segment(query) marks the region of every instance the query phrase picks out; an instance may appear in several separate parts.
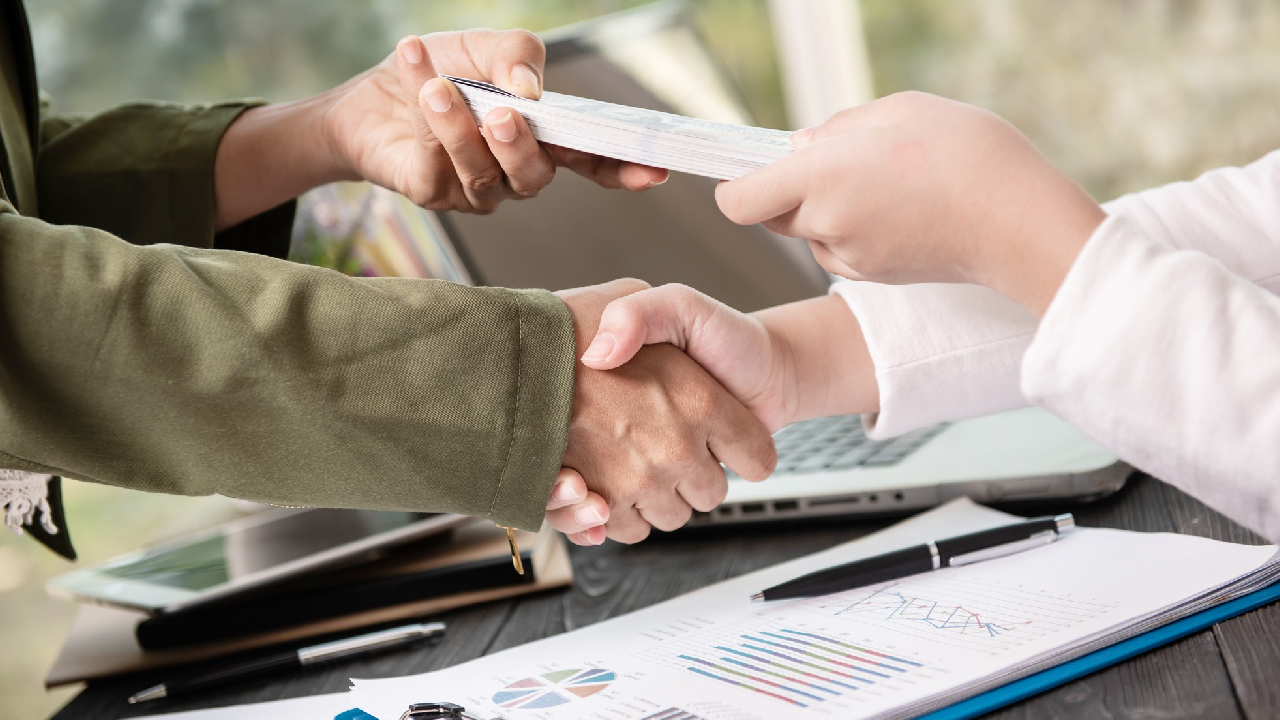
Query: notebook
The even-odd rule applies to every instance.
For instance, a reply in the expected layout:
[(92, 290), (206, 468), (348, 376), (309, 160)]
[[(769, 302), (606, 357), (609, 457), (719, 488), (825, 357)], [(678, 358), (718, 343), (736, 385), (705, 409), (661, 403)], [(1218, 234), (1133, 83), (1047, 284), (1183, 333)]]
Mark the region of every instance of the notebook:
[(961, 499), (869, 537), (703, 589), (640, 611), (440, 671), (402, 678), (353, 681), (359, 709), (381, 720), (394, 720), (413, 702), (452, 701), (479, 717), (527, 717), (551, 720), (597, 717), (604, 709), (619, 720), (674, 716), (709, 720), (761, 718), (905, 718), (935, 712), (1197, 615), (1275, 583), (1280, 574), (1275, 547), (1237, 545), (1183, 535), (1082, 528), (1054, 544), (1004, 558), (821, 597), (766, 604), (749, 602), (751, 593), (803, 573), (932, 539), (1009, 523), (1015, 517)]
[[(317, 637), (359, 633), (363, 628), (442, 612), (446, 610), (571, 585), (573, 573), (563, 538), (548, 527), (538, 534), (519, 533), (521, 548), (532, 548), (532, 582), (471, 590), (377, 607), (357, 608), (347, 614), (314, 618), (305, 623), (216, 641), (148, 652), (140, 646), (135, 632), (148, 617), (143, 614), (95, 605), (81, 606), (59, 655), (45, 677), (47, 688), (151, 668), (180, 665), (281, 644), (298, 645)], [(445, 553), (421, 560), (425, 569), (440, 563), (473, 562), (486, 556), (498, 557), (510, 567), (510, 557), (505, 532), (479, 520), (471, 526), (474, 532), (461, 532)]]

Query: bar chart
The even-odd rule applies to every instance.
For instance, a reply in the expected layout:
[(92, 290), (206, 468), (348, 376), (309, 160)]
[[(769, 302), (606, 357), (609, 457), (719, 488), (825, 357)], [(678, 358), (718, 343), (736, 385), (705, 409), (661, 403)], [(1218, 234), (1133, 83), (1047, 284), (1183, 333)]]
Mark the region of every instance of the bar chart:
[(924, 663), (840, 638), (832, 634), (767, 622), (754, 622), (701, 634), (696, 638), (668, 644), (661, 649), (644, 653), (642, 657), (699, 677), (714, 680), (750, 693), (800, 708), (816, 706), (836, 699), (852, 697), (869, 689), (918, 672), (926, 667)]

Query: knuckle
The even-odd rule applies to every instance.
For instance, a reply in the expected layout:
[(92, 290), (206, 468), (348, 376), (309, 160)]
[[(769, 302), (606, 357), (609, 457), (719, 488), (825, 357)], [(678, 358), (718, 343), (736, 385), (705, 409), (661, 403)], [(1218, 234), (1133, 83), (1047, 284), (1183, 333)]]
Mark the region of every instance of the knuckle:
[(546, 187), (552, 182), (557, 172), (553, 164), (541, 176), (529, 184), (512, 184), (512, 189), (515, 194), (522, 198), (528, 199), (536, 197)]
[(651, 285), (644, 280), (632, 277), (626, 277), (609, 282), (613, 289), (620, 293), (628, 295), (644, 290), (651, 289)]
[(660, 452), (656, 466), (668, 468), (684, 468), (698, 463), (705, 451), (705, 444), (700, 443), (687, 433), (679, 433), (660, 446)]
[[(707, 422), (713, 420), (727, 422), (727, 418), (723, 417), (720, 411), (722, 397), (714, 391), (719, 386), (710, 376), (703, 373), (700, 381), (693, 384), (684, 395), (684, 413), (695, 423), (693, 427), (706, 427)], [(687, 437), (684, 442), (691, 443)]]
[(771, 439), (765, 443), (759, 443), (757, 447), (753, 449), (751, 456), (751, 460), (756, 463), (756, 473), (753, 477), (763, 480), (772, 475), (777, 465), (777, 454), (776, 449)]
[(653, 526), (662, 531), (669, 532), (676, 530), (686, 525), (692, 516), (692, 508), (685, 506), (678, 510), (664, 514), (653, 523)]
[(825, 239), (830, 239), (838, 237), (847, 230), (847, 223), (843, 217), (836, 217), (830, 214), (823, 213), (821, 216), (811, 221), (811, 229), (814, 236)]
[(464, 187), (468, 190), (475, 193), (489, 193), (501, 186), (504, 181), (505, 177), (501, 167), (493, 166), (474, 172), (468, 173), (460, 179)]
[(731, 221), (737, 224), (743, 224), (746, 214), (744, 210), (744, 204), (740, 195), (727, 184), (723, 184), (716, 188), (715, 196), (721, 212)]
[(513, 29), (500, 32), (502, 36), (502, 42), (510, 44), (523, 51), (532, 51), (539, 57), (545, 53), (545, 47), (543, 41), (534, 33), (528, 30), (522, 29)]
[(409, 200), (416, 205), (425, 209), (436, 211), (442, 211), (452, 209), (452, 203), (448, 195), (433, 189), (427, 189), (423, 188), (413, 190), (406, 194)]
[(618, 528), (612, 528), (608, 530), (607, 535), (616, 541), (625, 544), (634, 544), (642, 541), (647, 538), (650, 533), (651, 528), (646, 522), (638, 522), (637, 523)]

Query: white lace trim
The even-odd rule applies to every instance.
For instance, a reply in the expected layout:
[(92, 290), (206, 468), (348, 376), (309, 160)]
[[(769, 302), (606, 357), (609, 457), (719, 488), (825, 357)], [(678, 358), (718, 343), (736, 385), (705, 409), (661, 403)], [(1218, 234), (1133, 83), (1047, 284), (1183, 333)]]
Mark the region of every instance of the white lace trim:
[(0, 468), (0, 511), (4, 511), (6, 525), (19, 535), (24, 534), (23, 525), (30, 525), (34, 520), (37, 509), (41, 514), (41, 523), (45, 530), (51, 534), (57, 533), (48, 499), (48, 484), (53, 476)]

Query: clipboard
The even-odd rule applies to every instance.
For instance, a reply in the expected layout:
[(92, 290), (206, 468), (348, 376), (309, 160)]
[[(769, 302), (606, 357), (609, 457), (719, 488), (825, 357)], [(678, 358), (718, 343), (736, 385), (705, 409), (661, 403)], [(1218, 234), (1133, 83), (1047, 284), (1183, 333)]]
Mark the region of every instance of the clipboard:
[(1217, 623), (1280, 600), (1280, 582), (1271, 585), (1099, 650), (1012, 682), (942, 709), (921, 716), (916, 720), (967, 720), (993, 711), (1067, 683), (1210, 627)]
[[(1210, 627), (1217, 623), (1280, 600), (1280, 582), (1269, 586), (1134, 637), (1035, 674), (1028, 676), (942, 709), (920, 716), (916, 720), (969, 720), (1054, 688)], [(454, 720), (468, 720), (464, 708), (447, 703), (429, 703), (431, 707), (456, 708), (456, 714), (444, 713), (430, 716)], [(372, 716), (360, 710), (353, 710), (338, 716), (334, 720), (374, 720)], [(401, 716), (417, 720), (412, 706)]]

